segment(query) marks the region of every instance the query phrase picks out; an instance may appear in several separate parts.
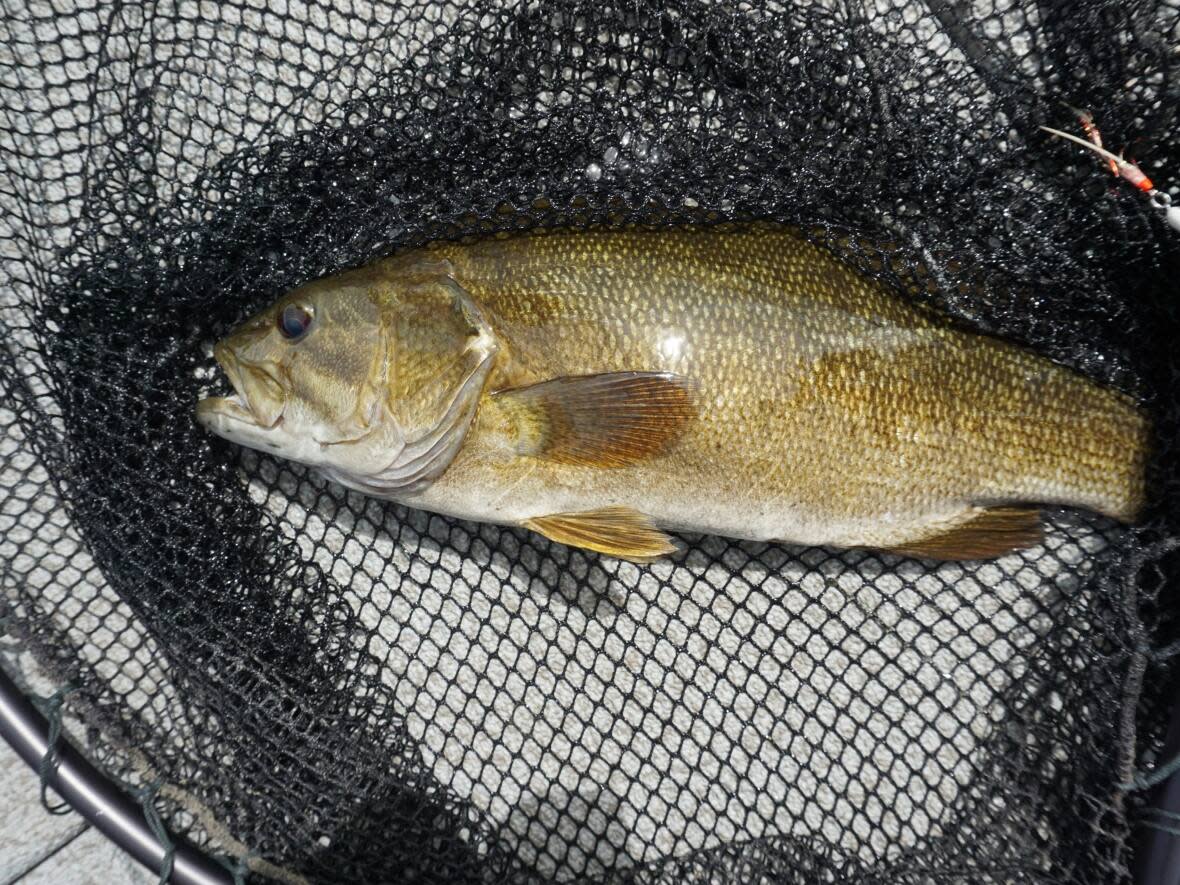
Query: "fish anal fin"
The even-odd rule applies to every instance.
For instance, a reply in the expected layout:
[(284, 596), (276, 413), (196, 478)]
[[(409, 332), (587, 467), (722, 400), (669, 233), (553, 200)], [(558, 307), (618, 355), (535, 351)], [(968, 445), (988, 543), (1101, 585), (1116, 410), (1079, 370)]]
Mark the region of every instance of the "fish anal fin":
[(1030, 507), (1004, 506), (978, 509), (970, 516), (948, 529), (893, 547), (885, 551), (922, 559), (945, 560), (974, 560), (995, 558), (1004, 554), (1036, 545), (1043, 541), (1044, 535), (1039, 509)]
[(595, 551), (619, 558), (640, 562), (648, 562), (679, 550), (671, 537), (658, 529), (647, 515), (626, 507), (614, 506), (587, 511), (558, 513), (529, 519), (522, 524), (527, 528), (559, 543)]
[(568, 464), (613, 468), (627, 466), (661, 454), (674, 443), (697, 415), (694, 384), (687, 378), (672, 373), (620, 372), (590, 375), (561, 377), (528, 386), (496, 391), (496, 400), (509, 413), (515, 433), (516, 452)]

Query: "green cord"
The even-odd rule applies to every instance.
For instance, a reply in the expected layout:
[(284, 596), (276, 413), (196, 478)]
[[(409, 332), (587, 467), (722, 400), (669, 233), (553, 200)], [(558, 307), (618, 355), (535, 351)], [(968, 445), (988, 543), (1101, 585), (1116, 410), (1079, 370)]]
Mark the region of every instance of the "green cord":
[(1150, 807), (1143, 812), (1144, 816), (1150, 815), (1180, 822), (1180, 812), (1175, 812), (1155, 807)]
[(251, 850), (240, 856), (235, 860), (228, 856), (217, 856), (216, 860), (232, 875), (234, 885), (246, 885), (250, 874), (248, 863), (250, 859), (260, 856), (255, 851)]
[(1178, 771), (1180, 771), (1180, 752), (1177, 752), (1172, 759), (1158, 766), (1148, 775), (1135, 775), (1131, 782), (1119, 784), (1119, 788), (1123, 790), (1145, 790), (1155, 786), (1162, 782)]
[(1180, 837), (1180, 828), (1153, 821), (1143, 821), (1142, 825), (1149, 828), (1175, 836)]
[(46, 718), (48, 727), (46, 750), (39, 763), (37, 768), (40, 784), (40, 802), (48, 813), (60, 816), (71, 812), (71, 807), (67, 802), (63, 801), (56, 805), (50, 804), (48, 793), (50, 776), (55, 772), (59, 762), (58, 745), (62, 730), (62, 710), (66, 696), (76, 689), (72, 684), (67, 683), (47, 697), (33, 696), (32, 700)]
[(143, 809), (145, 821), (153, 834), (164, 849), (164, 854), (160, 871), (159, 885), (167, 885), (172, 872), (174, 862), (176, 846), (171, 839), (155, 804), (155, 799), (159, 792), (161, 785), (161, 781), (156, 781), (136, 792)]

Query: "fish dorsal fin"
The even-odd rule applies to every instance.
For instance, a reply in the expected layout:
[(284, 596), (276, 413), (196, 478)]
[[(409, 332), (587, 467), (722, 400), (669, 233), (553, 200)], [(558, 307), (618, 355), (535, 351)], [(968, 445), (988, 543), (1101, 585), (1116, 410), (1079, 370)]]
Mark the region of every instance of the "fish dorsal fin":
[(646, 562), (674, 552), (678, 549), (670, 537), (658, 529), (647, 515), (623, 506), (613, 506), (588, 511), (559, 513), (525, 520), (524, 526), (558, 543), (591, 550), (624, 559)]
[(590, 375), (561, 377), (529, 386), (498, 391), (494, 396), (511, 417), (517, 452), (562, 463), (602, 467), (623, 467), (662, 453), (678, 439), (697, 414), (694, 385), (689, 379), (672, 373), (620, 372)]
[(917, 558), (941, 560), (965, 560), (988, 559), (1041, 543), (1044, 536), (1039, 509), (1027, 507), (976, 508), (966, 519), (946, 530), (888, 549), (888, 551)]

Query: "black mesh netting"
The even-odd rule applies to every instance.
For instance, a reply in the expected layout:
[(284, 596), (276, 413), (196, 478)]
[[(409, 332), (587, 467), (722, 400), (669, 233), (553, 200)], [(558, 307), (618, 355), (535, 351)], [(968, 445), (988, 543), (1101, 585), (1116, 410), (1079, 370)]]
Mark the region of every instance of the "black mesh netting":
[[(508, 2), (4, 0), (0, 31), (0, 612), (10, 633), (60, 682), (94, 759), (128, 786), (150, 785), (170, 826), (268, 878), (322, 882), (569, 880), (836, 882), (1127, 882), (1142, 794), (1127, 783), (1160, 762), (1175, 674), (1159, 650), (1176, 638), (1176, 555), (1161, 552), (1180, 529), (1175, 443), (1180, 405), (1180, 239), (1135, 191), (1076, 148), (1038, 133), (1040, 122), (1080, 131), (1064, 101), (1093, 109), (1111, 147), (1126, 150), (1163, 186), (1180, 181), (1180, 8), (1170, 1), (802, 0), (798, 3)], [(1046, 545), (989, 563), (931, 565), (879, 555), (692, 539), (686, 556), (644, 568), (569, 550), (522, 531), (462, 523), (353, 495), (299, 468), (217, 442), (193, 423), (194, 400), (215, 381), (210, 342), (289, 286), (423, 240), (535, 225), (736, 220), (757, 217), (797, 224), (888, 284), (1144, 398), (1160, 436), (1149, 522), (1131, 531), (1082, 513), (1052, 512)]]

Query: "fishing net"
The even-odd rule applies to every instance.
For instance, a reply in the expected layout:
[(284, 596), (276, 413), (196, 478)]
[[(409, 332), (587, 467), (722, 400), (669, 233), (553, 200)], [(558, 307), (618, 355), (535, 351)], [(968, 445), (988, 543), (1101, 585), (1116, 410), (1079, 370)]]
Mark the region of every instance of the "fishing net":
[[(1066, 102), (1093, 110), (1108, 147), (1125, 151), (1162, 185), (1180, 181), (1180, 9), (1174, 1), (804, 0), (795, 3), (507, 2), (4, 0), (0, 29), (0, 618), (9, 635), (5, 668), (60, 684), (74, 739), (115, 780), (149, 798), (171, 828), (259, 880), (354, 881), (1129, 882), (1136, 829), (1163, 746), (1177, 675), (1167, 652), (1180, 633), (1176, 607), (1180, 388), (1180, 241), (1142, 196), (1081, 150), (1037, 131), (1042, 122), (1082, 133)], [(214, 440), (193, 422), (196, 398), (219, 387), (211, 343), (290, 286), (425, 241), (544, 226), (741, 222), (753, 218), (789, 223), (902, 294), (940, 307), (966, 326), (1009, 338), (1144, 400), (1158, 434), (1149, 517), (1133, 530), (1082, 512), (1050, 511), (1045, 544), (989, 562), (931, 564), (879, 554), (689, 538), (685, 555), (644, 567), (562, 547), (520, 530), (454, 521), (348, 493), (305, 469)]]

